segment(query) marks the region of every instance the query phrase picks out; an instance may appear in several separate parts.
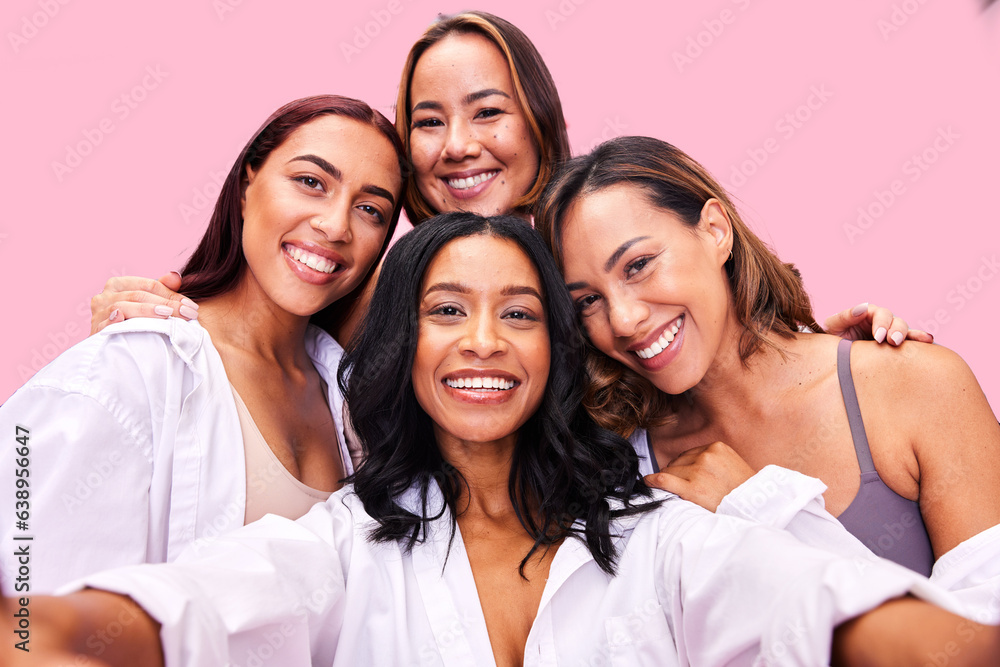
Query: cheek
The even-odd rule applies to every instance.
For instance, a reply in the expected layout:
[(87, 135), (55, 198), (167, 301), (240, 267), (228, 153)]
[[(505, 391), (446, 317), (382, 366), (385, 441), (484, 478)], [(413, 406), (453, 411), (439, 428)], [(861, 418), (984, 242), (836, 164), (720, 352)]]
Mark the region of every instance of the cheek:
[(436, 162), (436, 158), (440, 151), (435, 151), (434, 146), (436, 142), (428, 138), (417, 138), (411, 137), (410, 149), (411, 159), (418, 179), (430, 177), (430, 172)]

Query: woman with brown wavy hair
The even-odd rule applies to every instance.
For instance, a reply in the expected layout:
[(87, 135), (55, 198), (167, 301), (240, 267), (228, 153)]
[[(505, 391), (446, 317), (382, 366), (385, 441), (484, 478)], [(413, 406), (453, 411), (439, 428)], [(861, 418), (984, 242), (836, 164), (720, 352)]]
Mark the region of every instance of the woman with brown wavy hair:
[(820, 332), (797, 269), (780, 261), (745, 225), (723, 189), (696, 161), (666, 142), (644, 137), (622, 137), (568, 163), (543, 196), (536, 220), (562, 269), (590, 342), (588, 407), (600, 424), (632, 437), (655, 484), (709, 508), (783, 523), (816, 492), (789, 482), (790, 472), (771, 469), (763, 474), (779, 477), (747, 487), (739, 486), (771, 463), (822, 480), (826, 508), (872, 551), (926, 574), (945, 555), (953, 577), (956, 563), (991, 540), (1000, 519), (1000, 428), (973, 374), (959, 357), (945, 348), (915, 343), (896, 349), (867, 342), (850, 343)]

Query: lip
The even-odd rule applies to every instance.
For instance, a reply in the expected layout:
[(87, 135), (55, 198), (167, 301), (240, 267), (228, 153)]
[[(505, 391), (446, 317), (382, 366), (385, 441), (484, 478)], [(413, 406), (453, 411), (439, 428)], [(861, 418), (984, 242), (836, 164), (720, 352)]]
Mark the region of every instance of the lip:
[[(682, 348), (685, 337), (687, 317), (683, 317), (678, 323), (679, 316), (655, 330), (641, 342), (633, 344), (626, 348), (627, 355), (647, 371), (657, 371), (667, 366), (678, 356)], [(647, 348), (654, 342), (670, 327), (676, 323), (679, 324), (679, 330), (670, 345), (665, 351), (650, 359), (644, 359), (635, 354), (637, 351)]]
[[(474, 169), (457, 172), (453, 172), (439, 177), (449, 195), (457, 199), (471, 199), (480, 195), (492, 185), (500, 174), (501, 169)], [(455, 189), (448, 183), (448, 179), (467, 178), (495, 171), (495, 175), (487, 180), (473, 187), (465, 189)]]
[[(464, 369), (451, 372), (441, 378), (440, 384), (447, 395), (459, 402), (476, 405), (496, 405), (504, 403), (512, 399), (515, 394), (522, 385), (522, 380), (509, 372), (496, 369)], [(516, 383), (511, 389), (499, 391), (468, 388), (458, 388), (450, 387), (445, 381), (450, 380), (484, 377), (496, 377)]]
[[(284, 241), (281, 247), (283, 256), (287, 264), (298, 277), (305, 282), (316, 285), (325, 285), (338, 280), (343, 276), (348, 268), (344, 259), (341, 255), (329, 249), (314, 243), (302, 240)], [(295, 259), (289, 254), (288, 247), (295, 247), (322, 257), (338, 265), (338, 269), (329, 274), (313, 269)]]

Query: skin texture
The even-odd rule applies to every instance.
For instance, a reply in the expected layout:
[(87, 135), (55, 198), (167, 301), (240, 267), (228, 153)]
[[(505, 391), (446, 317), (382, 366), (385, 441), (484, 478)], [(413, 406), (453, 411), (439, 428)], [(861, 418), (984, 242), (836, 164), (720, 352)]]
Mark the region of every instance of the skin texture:
[[(489, 215), (507, 212), (516, 200), (530, 189), (538, 172), (539, 156), (525, 118), (517, 102), (507, 61), (495, 45), (480, 34), (450, 34), (426, 50), (415, 67), (410, 92), (412, 114), (411, 135), (411, 156), (417, 175), (418, 188), (434, 209), (441, 212), (463, 210)], [(457, 176), (487, 175), (495, 172), (496, 176), (482, 184), (462, 191), (449, 186), (448, 179)]]
[[(582, 321), (594, 345), (671, 395), (685, 393), (691, 400), (675, 402), (676, 422), (650, 431), (653, 448), (664, 469), (648, 481), (714, 509), (722, 497), (754, 471), (773, 463), (817, 477), (827, 483), (826, 506), (838, 516), (857, 495), (860, 473), (836, 374), (836, 337), (801, 333), (790, 338), (770, 337), (775, 349), (764, 348), (742, 364), (736, 345), (741, 328), (735, 317), (724, 266), (731, 244), (731, 226), (714, 199), (705, 204), (698, 227), (691, 231), (671, 213), (654, 207), (638, 188), (620, 185), (581, 198), (568, 213), (563, 238), (566, 279), (581, 310)], [(867, 342), (855, 344), (851, 364), (874, 463), (884, 482), (899, 495), (919, 502), (936, 558), (985, 528), (1000, 523), (1000, 428), (970, 370), (954, 353), (939, 347), (914, 344), (899, 349)], [(665, 352), (648, 360), (635, 354), (677, 317), (684, 320), (678, 336)], [(640, 238), (610, 263), (612, 250)]]
[[(430, 263), (423, 280), (419, 310), (419, 338), (412, 374), (415, 397), (434, 423), (436, 439), (444, 459), (457, 468), (470, 484), (459, 504), (458, 524), (471, 564), (497, 665), (521, 665), (525, 644), (540, 601), (554, 549), (544, 550), (528, 562), (522, 579), (517, 567), (533, 544), (514, 513), (506, 486), (518, 430), (540, 406), (549, 372), (550, 354), (541, 283), (531, 262), (513, 241), (475, 235), (449, 242)], [(445, 387), (444, 379), (482, 375), (506, 377), (516, 383), (509, 391), (455, 390)], [(485, 256), (493, 258), (489, 266), (470, 271)]]
[[(393, 200), (400, 195), (401, 179), (393, 146), (376, 129), (345, 117), (325, 115), (300, 127), (273, 151), (257, 172), (248, 169), (243, 202), (244, 227), (243, 250), (249, 266), (236, 289), (202, 302), (199, 321), (209, 332), (226, 368), (227, 376), (247, 406), (261, 434), (285, 469), (306, 485), (322, 491), (336, 491), (346, 474), (340, 454), (336, 426), (326, 399), (326, 389), (304, 346), (310, 316), (350, 291), (362, 279), (381, 248), (393, 208)], [(329, 256), (342, 266), (329, 275), (305, 266), (289, 255), (293, 247)], [(323, 165), (331, 165), (339, 176), (326, 172)]]

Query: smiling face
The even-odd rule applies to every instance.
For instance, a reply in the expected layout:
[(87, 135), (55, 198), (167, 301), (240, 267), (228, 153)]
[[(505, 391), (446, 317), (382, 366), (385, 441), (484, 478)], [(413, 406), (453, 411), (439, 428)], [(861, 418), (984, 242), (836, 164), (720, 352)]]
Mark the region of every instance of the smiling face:
[(243, 202), (243, 248), (248, 266), (242, 285), (272, 302), (279, 308), (294, 315), (308, 316), (329, 305), (359, 284), (376, 258), (384, 240), (392, 213), (401, 191), (401, 176), (394, 147), (378, 130), (353, 119), (326, 114), (299, 127), (269, 155), (257, 171), (247, 168)]
[(439, 445), (444, 448), (453, 443), (502, 442), (512, 448), (518, 430), (541, 405), (549, 373), (550, 344), (541, 284), (535, 267), (515, 242), (482, 235), (459, 238), (445, 245), (427, 267), (420, 290), (418, 343), (412, 369), (412, 382), (417, 401), (432, 420)]
[(416, 64), (410, 87), (411, 120), (410, 135), (411, 156), (420, 193), (437, 212), (462, 210), (487, 215), (509, 212), (517, 200), (531, 189), (539, 170), (539, 152), (517, 100), (507, 61), (497, 46), (483, 35), (452, 33), (427, 49)]
[(724, 341), (735, 340), (730, 291), (723, 268), (731, 247), (731, 228), (716, 199), (706, 203), (697, 228), (690, 227), (672, 213), (654, 206), (641, 188), (619, 184), (582, 197), (571, 206), (565, 217), (561, 238), (565, 277), (589, 338), (600, 351), (650, 380), (659, 390), (677, 395), (695, 386), (710, 368)]

